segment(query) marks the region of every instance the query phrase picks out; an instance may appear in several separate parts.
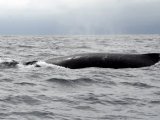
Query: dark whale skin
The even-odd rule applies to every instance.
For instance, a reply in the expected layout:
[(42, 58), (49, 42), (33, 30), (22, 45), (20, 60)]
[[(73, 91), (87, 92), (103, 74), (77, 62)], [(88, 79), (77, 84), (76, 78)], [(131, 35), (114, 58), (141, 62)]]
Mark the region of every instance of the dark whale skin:
[(160, 59), (160, 54), (158, 53), (139, 54), (126, 54), (108, 53), (90, 53), (86, 54), (80, 54), (63, 57), (55, 58), (50, 59), (46, 60), (46, 62), (52, 64), (68, 68), (72, 69), (76, 69), (92, 67), (109, 68), (113, 68), (117, 69), (122, 68), (136, 68), (149, 66), (153, 65), (159, 61)]

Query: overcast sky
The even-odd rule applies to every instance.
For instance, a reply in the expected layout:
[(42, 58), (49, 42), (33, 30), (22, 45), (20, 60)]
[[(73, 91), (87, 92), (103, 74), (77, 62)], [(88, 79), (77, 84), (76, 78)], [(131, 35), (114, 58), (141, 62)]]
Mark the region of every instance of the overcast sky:
[(12, 34), (10, 35), (18, 34), (22, 34), (24, 35), (29, 34), (33, 35), (40, 34), (47, 34), (45, 35), (52, 34), (160, 34), (160, 0), (0, 0), (0, 34)]

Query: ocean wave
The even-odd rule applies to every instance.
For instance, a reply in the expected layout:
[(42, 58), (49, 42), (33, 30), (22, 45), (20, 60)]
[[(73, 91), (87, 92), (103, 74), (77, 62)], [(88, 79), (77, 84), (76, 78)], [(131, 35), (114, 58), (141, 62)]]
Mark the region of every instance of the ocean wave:
[(8, 58), (0, 58), (0, 69), (13, 68), (18, 68), (22, 69), (29, 68), (41, 67), (44, 68), (49, 68), (64, 69), (68, 69), (60, 66), (59, 66), (47, 63), (44, 61), (38, 60), (40, 61), (33, 61), (22, 63), (12, 59)]
[(157, 86), (153, 86), (146, 83), (136, 82), (121, 82), (121, 84), (126, 85), (127, 85), (140, 88), (152, 88)]
[(98, 112), (96, 109), (91, 106), (87, 105), (79, 105), (72, 107), (79, 110), (92, 111)]
[(26, 45), (18, 45), (18, 47), (27, 48), (34, 48), (36, 46)]
[(95, 82), (94, 79), (86, 78), (70, 79), (66, 79), (58, 78), (50, 78), (52, 79), (47, 79), (46, 81), (60, 84), (65, 85), (69, 85), (78, 84), (76, 85), (80, 84), (84, 84), (82, 85), (87, 84), (91, 84)]
[(75, 98), (84, 102), (85, 103), (90, 104), (94, 104), (109, 105), (133, 105), (137, 103), (138, 100), (139, 102), (139, 99), (129, 98), (121, 97), (123, 98), (116, 98), (111, 96), (107, 94), (101, 94), (99, 95), (91, 93), (87, 93), (89, 94), (82, 94), (78, 96), (75, 97)]
[[(27, 119), (28, 120), (30, 118), (31, 119), (35, 118), (34, 119), (40, 118), (38, 119), (43, 119), (41, 118), (46, 119), (55, 119), (52, 117), (56, 115), (52, 112), (46, 111), (40, 111), (36, 110), (30, 111), (25, 110), (27, 111), (20, 111), (22, 112), (17, 111), (4, 113), (2, 111), (0, 114), (1, 117), (0, 118), (3, 119), (14, 119), (14, 115), (15, 116), (18, 116), (22, 119)], [(17, 118), (18, 117), (15, 118), (16, 120)]]
[[(135, 53), (142, 54), (140, 53), (160, 52), (160, 36), (154, 36), (154, 40), (149, 40), (152, 36), (139, 36), (135, 35), (131, 36), (130, 35), (124, 36), (116, 36), (95, 36), (91, 37), (69, 36), (19, 36), (4, 38), (1, 37), (0, 69), (0, 84), (1, 82), (0, 91), (1, 95), (0, 100), (0, 104), (1, 108), (0, 113), (0, 119), (9, 120), (13, 119), (16, 120), (50, 120), (54, 119), (59, 120), (107, 120), (105, 119), (114, 120), (118, 120), (122, 119), (131, 120), (139, 120), (137, 119), (146, 120), (146, 119), (153, 120), (158, 120), (160, 117), (159, 112), (160, 98), (160, 80), (159, 82), (160, 74), (160, 62), (159, 62), (152, 66), (140, 68), (117, 69), (103, 68), (73, 69), (74, 70), (46, 63), (42, 60), (46, 60), (52, 57), (58, 57), (81, 53), (92, 52), (128, 53), (130, 54)], [(35, 60), (38, 62), (28, 65), (23, 64), (27, 61), (33, 62), (31, 60)], [(17, 65), (13, 66), (14, 60), (19, 62)], [(132, 40), (136, 38), (139, 40)], [(37, 67), (36, 65), (40, 66), (42, 67)]]
[(2, 78), (1, 80), (0, 78), (0, 82), (12, 82), (13, 80), (9, 78)]
[(21, 82), (17, 83), (13, 83), (16, 84), (24, 86), (28, 85), (31, 86), (36, 86), (36, 84), (27, 82)]
[(148, 103), (159, 105), (160, 105), (160, 100), (152, 100)]
[(22, 115), (20, 116), (29, 115), (36, 116), (40, 118), (48, 118), (49, 116), (53, 116), (54, 114), (54, 113), (46, 111), (31, 111), (29, 112), (13, 112), (10, 114), (17, 115)]
[(20, 64), (18, 62), (9, 58), (0, 58), (0, 69), (9, 68), (13, 68), (17, 66), (17, 64)]
[(8, 96), (4, 98), (1, 98), (0, 101), (3, 102), (7, 102), (5, 103), (15, 104), (13, 105), (18, 104), (24, 103), (28, 105), (37, 105), (41, 103), (40, 100), (37, 99), (27, 95), (19, 95), (15, 96), (11, 95), (12, 96)]
[(97, 119), (106, 120), (136, 120), (137, 119), (138, 120), (142, 118), (139, 117), (135, 117), (137, 116), (132, 117), (128, 115), (129, 116), (125, 115), (105, 115), (105, 116), (97, 118)]

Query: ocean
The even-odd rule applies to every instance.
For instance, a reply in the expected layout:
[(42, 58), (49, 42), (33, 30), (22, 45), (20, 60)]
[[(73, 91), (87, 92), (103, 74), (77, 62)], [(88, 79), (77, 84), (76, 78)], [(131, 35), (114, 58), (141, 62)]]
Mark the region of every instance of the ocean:
[[(0, 36), (0, 112), (0, 119), (3, 120), (160, 120), (160, 62), (152, 66), (139, 68), (114, 69), (108, 68), (97, 68), (71, 69), (47, 64), (42, 61), (48, 60), (46, 59), (83, 53), (99, 53), (103, 52), (110, 53), (140, 53), (138, 54), (147, 53), (160, 53), (160, 35), (100, 35), (98, 36), (86, 35), (50, 36)], [(18, 61), (21, 63), (28, 61), (37, 60), (41, 62), (42, 67), (34, 67), (33, 65), (25, 66), (21, 64), (16, 67), (7, 67), (3, 65), (3, 61), (12, 60)]]

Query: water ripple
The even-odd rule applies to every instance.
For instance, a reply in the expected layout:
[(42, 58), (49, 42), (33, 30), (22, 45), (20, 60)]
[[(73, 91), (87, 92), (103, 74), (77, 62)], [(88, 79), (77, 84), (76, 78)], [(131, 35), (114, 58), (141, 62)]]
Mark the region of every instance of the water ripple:
[(3, 119), (10, 119), (8, 120), (16, 118), (14, 119), (18, 120), (17, 119), (17, 117), (14, 116), (19, 116), (18, 119), (21, 115), (22, 118), (21, 119), (27, 119), (25, 120), (32, 119), (38, 119), (36, 118), (43, 119), (52, 119), (54, 118), (52, 117), (56, 115), (52, 112), (46, 111), (23, 111), (25, 112), (21, 111), (22, 112), (9, 112), (5, 113), (1, 112), (0, 114), (0, 118)]
[(26, 45), (18, 45), (18, 47), (27, 48), (34, 48), (36, 46)]
[(19, 104), (24, 103), (28, 105), (37, 105), (41, 103), (40, 100), (34, 98), (30, 96), (24, 95), (20, 95), (22, 96), (9, 96), (5, 98), (1, 99), (0, 100), (0, 101), (12, 104)]
[(95, 82), (93, 79), (88, 78), (84, 78), (72, 79), (73, 80), (69, 79), (65, 79), (55, 78), (50, 78), (52, 79), (48, 79), (45, 81), (52, 82), (64, 85), (71, 85), (75, 84), (77, 85), (84, 84), (82, 85), (87, 84), (91, 84)]
[(160, 105), (160, 100), (153, 100), (148, 103), (159, 105)]
[(131, 120), (142, 119), (137, 117), (135, 117), (137, 116), (133, 117), (121, 115), (106, 115), (102, 117), (99, 117), (99, 119), (106, 120)]
[(36, 84), (27, 82), (20, 82), (18, 83), (14, 83), (16, 84), (24, 86), (28, 85), (31, 86), (36, 86)]
[(54, 113), (46, 111), (32, 111), (30, 112), (13, 112), (10, 114), (15, 115), (21, 115), (19, 116), (29, 115), (36, 116), (40, 118), (46, 118), (47, 116), (47, 118), (54, 115)]
[(147, 83), (135, 82), (121, 82), (121, 84), (126, 85), (127, 85), (140, 88), (153, 88), (157, 86), (148, 85)]
[(13, 80), (9, 78), (2, 78), (4, 79), (0, 79), (0, 82), (12, 82)]

